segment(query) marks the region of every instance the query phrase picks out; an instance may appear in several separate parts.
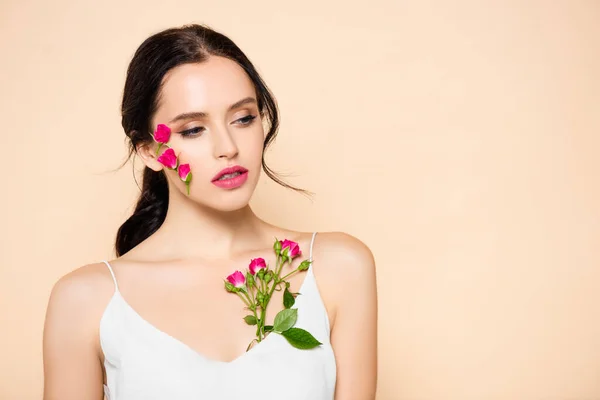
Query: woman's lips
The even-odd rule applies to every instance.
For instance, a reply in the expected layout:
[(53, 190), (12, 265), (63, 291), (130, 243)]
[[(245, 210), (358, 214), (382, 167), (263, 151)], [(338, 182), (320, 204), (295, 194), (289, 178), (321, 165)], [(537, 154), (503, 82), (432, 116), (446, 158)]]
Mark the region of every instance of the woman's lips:
[[(242, 185), (247, 180), (248, 176), (248, 170), (245, 168), (238, 165), (225, 168), (218, 173), (214, 176), (211, 182), (217, 186), (221, 188), (227, 189), (231, 189), (236, 188)], [(234, 173), (234, 176), (228, 177), (224, 179), (220, 179), (225, 175), (229, 175)]]

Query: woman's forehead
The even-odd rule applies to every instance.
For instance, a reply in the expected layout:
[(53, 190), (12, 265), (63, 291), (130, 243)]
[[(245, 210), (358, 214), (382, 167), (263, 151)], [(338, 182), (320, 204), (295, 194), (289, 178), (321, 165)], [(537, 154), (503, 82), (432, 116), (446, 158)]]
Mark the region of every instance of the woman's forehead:
[(162, 119), (171, 118), (182, 112), (202, 112), (208, 115), (226, 113), (231, 105), (247, 97), (255, 97), (255, 89), (252, 82), (244, 70), (236, 62), (220, 57), (212, 57), (201, 63), (185, 64), (172, 69), (165, 77), (160, 94), (157, 113)]

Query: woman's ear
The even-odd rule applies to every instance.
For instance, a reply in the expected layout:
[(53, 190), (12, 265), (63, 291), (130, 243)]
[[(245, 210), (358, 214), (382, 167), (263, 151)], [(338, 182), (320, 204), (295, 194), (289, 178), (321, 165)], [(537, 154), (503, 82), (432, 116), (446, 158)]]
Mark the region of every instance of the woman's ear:
[(148, 143), (143, 143), (137, 146), (136, 151), (138, 155), (142, 160), (146, 166), (153, 170), (157, 172), (162, 170), (165, 167), (161, 163), (157, 161), (157, 157), (155, 149), (155, 144), (152, 142)]

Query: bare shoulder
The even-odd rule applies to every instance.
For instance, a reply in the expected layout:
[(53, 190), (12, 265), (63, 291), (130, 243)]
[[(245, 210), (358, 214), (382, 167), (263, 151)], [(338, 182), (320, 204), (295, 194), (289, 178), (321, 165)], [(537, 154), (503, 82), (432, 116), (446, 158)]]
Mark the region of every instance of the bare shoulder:
[(103, 379), (101, 362), (103, 358), (100, 348), (99, 333), (99, 321), (114, 289), (111, 276), (106, 266), (102, 263), (81, 266), (62, 276), (54, 283), (49, 297), (44, 324), (43, 337), (44, 398), (94, 398), (99, 398), (92, 394), (101, 393)]
[(375, 299), (377, 295), (375, 258), (372, 251), (363, 241), (352, 235), (344, 232), (320, 232), (316, 237), (313, 252), (314, 272), (319, 284), (321, 294), (329, 314), (332, 325), (335, 325), (342, 308), (353, 307), (347, 300), (347, 294), (348, 288), (362, 293), (361, 299)]
[[(323, 267), (321, 285), (323, 289), (325, 304), (330, 317), (331, 327), (331, 342), (336, 358), (336, 399), (374, 399), (377, 385), (377, 330), (378, 310), (374, 254), (365, 243), (352, 235), (342, 232), (322, 233), (318, 247), (318, 253)], [(354, 296), (348, 294), (359, 294)]]
[(66, 305), (72, 304), (76, 307), (82, 303), (93, 302), (98, 299), (98, 295), (104, 293), (105, 295), (112, 291), (111, 289), (114, 285), (109, 271), (104, 263), (94, 263), (81, 266), (67, 273), (59, 278), (54, 284), (52, 288), (50, 297), (52, 301)]
[(46, 324), (60, 324), (79, 323), (83, 324), (97, 320), (99, 315), (111, 296), (114, 292), (114, 284), (105, 263), (94, 263), (81, 266), (63, 275), (53, 284), (48, 301), (46, 317)]
[(323, 232), (318, 234), (315, 243), (315, 258), (323, 259), (327, 269), (334, 274), (343, 273), (344, 279), (362, 279), (368, 275), (373, 275), (375, 272), (375, 261), (374, 256), (371, 250), (363, 241), (348, 233), (344, 232)]

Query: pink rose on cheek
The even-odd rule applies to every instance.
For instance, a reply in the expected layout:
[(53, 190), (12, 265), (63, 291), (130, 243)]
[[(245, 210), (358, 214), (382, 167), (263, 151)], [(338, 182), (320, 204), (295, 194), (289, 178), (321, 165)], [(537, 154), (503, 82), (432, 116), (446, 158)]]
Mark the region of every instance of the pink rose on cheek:
[(190, 188), (190, 184), (192, 177), (189, 164), (180, 164), (178, 168), (178, 174), (180, 178), (186, 185), (187, 194), (189, 195)]
[(191, 176), (190, 165), (188, 164), (181, 164), (178, 169), (178, 173), (181, 180), (187, 183), (191, 180)]
[(301, 255), (301, 251), (299, 247), (298, 243), (286, 239), (281, 242), (281, 252), (283, 253), (286, 249), (287, 248), (288, 249), (287, 254), (289, 259), (292, 259), (300, 255)]
[(170, 169), (175, 169), (177, 166), (178, 161), (174, 151), (173, 149), (169, 148), (162, 154), (158, 157), (157, 161), (164, 165), (166, 167)]
[(266, 263), (264, 259), (262, 258), (255, 258), (257, 259), (252, 259), (249, 266), (249, 270), (252, 275), (254, 275), (260, 271), (261, 270), (266, 269)]
[(170, 128), (166, 125), (162, 124), (158, 124), (158, 125), (155, 132), (154, 133), (154, 140), (159, 143), (165, 144), (168, 143), (168, 142), (170, 138), (171, 132)]
[(227, 277), (227, 281), (232, 284), (235, 288), (240, 288), (244, 287), (245, 283), (245, 277), (241, 271), (236, 271)]

